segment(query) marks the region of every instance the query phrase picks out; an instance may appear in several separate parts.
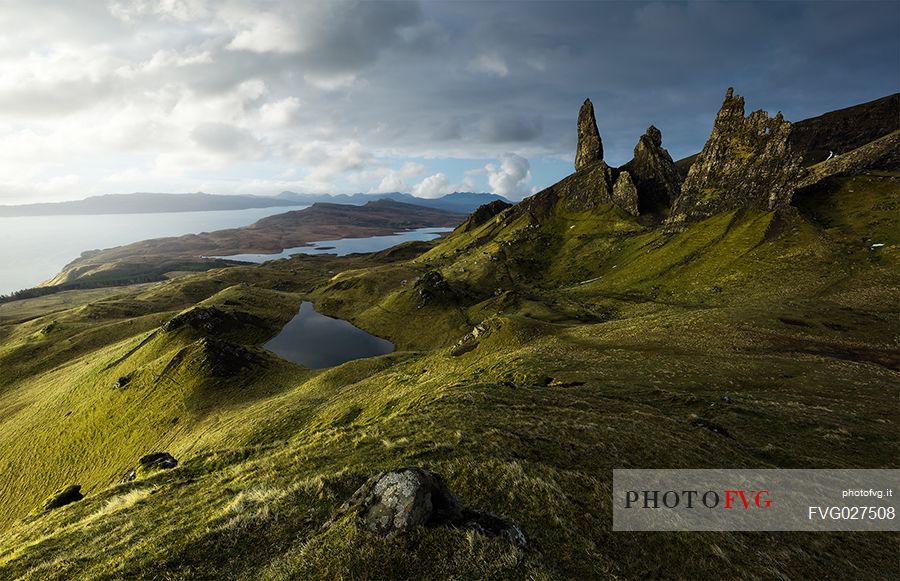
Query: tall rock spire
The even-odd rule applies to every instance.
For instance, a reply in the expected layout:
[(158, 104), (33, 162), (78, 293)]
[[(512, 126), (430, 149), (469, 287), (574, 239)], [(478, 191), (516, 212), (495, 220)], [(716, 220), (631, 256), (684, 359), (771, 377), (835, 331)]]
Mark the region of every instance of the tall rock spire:
[(579, 170), (596, 161), (603, 159), (603, 152), (602, 143), (595, 119), (593, 107), (590, 99), (586, 99), (580, 109), (578, 119), (578, 142), (575, 161), (575, 169)]

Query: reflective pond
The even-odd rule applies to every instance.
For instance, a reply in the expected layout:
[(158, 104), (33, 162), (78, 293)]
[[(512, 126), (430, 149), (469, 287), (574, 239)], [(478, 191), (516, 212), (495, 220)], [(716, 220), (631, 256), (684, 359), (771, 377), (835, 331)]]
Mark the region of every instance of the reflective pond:
[(356, 327), (347, 321), (326, 316), (317, 312), (311, 302), (303, 301), (297, 314), (278, 334), (263, 346), (285, 359), (302, 365), (311, 369), (320, 369), (335, 366), (351, 360), (376, 356), (394, 352), (394, 344)]

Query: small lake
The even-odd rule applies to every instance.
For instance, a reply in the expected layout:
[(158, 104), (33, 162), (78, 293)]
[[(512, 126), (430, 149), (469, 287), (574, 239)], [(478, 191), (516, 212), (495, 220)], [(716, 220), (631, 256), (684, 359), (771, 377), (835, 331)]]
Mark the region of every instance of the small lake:
[(355, 238), (345, 238), (312, 242), (308, 245), (285, 249), (279, 253), (267, 254), (241, 254), (225, 256), (212, 256), (208, 258), (219, 258), (245, 262), (261, 263), (273, 260), (285, 259), (297, 254), (335, 254), (339, 256), (355, 253), (367, 253), (380, 251), (408, 241), (428, 241), (440, 237), (441, 234), (451, 232), (454, 228), (421, 228), (404, 232), (400, 232), (390, 235)]
[(262, 346), (285, 359), (312, 369), (320, 369), (335, 366), (348, 361), (387, 354), (394, 351), (394, 344), (356, 327), (347, 321), (326, 316), (317, 312), (311, 302), (303, 300), (297, 315), (285, 325), (281, 332)]

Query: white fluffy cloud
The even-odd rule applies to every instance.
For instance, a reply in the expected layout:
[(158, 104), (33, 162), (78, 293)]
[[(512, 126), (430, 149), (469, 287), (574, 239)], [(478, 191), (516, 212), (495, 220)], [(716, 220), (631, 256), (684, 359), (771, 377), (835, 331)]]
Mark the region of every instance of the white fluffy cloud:
[(446, 194), (451, 193), (454, 189), (448, 177), (444, 173), (440, 172), (427, 177), (413, 187), (412, 192), (413, 195), (424, 198), (436, 198)]
[(531, 174), (529, 160), (515, 153), (504, 153), (499, 159), (500, 163), (499, 167), (492, 164), (486, 166), (488, 182), (494, 193), (513, 199), (519, 199), (530, 193)]

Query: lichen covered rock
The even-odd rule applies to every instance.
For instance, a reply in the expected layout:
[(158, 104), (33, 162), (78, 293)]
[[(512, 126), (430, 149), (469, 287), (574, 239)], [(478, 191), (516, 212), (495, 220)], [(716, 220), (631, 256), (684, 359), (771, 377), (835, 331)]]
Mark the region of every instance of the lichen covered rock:
[(326, 526), (350, 512), (355, 512), (358, 526), (384, 537), (400, 534), (422, 526), (433, 527), (442, 526), (470, 530), (482, 535), (502, 537), (520, 546), (526, 545), (526, 539), (520, 527), (508, 520), (489, 513), (467, 509), (453, 492), (449, 489), (440, 475), (418, 467), (407, 467), (380, 473), (365, 482), (338, 511), (334, 518)]
[(577, 130), (578, 128), (578, 142), (575, 161), (575, 169), (579, 170), (597, 161), (603, 160), (603, 152), (602, 141), (597, 126), (594, 113), (593, 106), (590, 99), (586, 99), (582, 105), (579, 112)]
[(513, 205), (498, 199), (489, 203), (479, 206), (456, 230), (463, 232), (471, 231), (499, 215)]
[(780, 112), (771, 118), (762, 109), (744, 117), (744, 98), (733, 95), (733, 89), (729, 88), (708, 140), (685, 180), (668, 220), (669, 225), (676, 228), (686, 223), (704, 218), (720, 212), (740, 208), (753, 208), (766, 211), (787, 207), (804, 173), (801, 167), (800, 158), (793, 150), (790, 143), (791, 124), (784, 120)]
[(620, 207), (629, 213), (636, 216), (639, 212), (638, 195), (638, 191), (634, 184), (628, 171), (621, 171), (614, 185), (612, 194), (613, 202)]
[(667, 150), (662, 147), (662, 132), (652, 124), (639, 139), (634, 149), (634, 158), (622, 168), (627, 171), (637, 190), (639, 198), (638, 206), (641, 214), (660, 212), (671, 206), (681, 191), (682, 177)]

